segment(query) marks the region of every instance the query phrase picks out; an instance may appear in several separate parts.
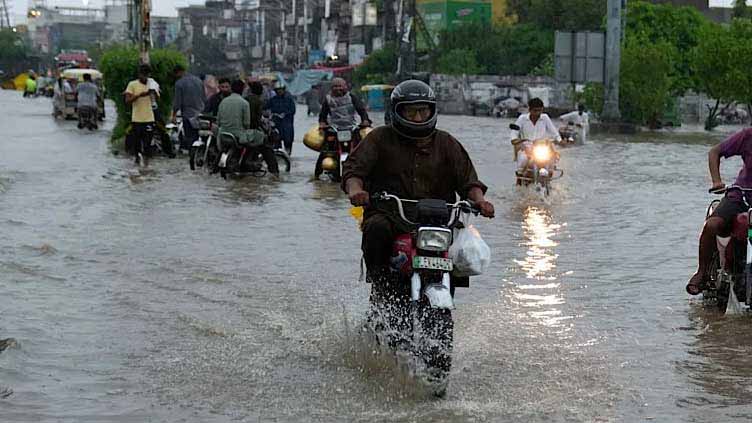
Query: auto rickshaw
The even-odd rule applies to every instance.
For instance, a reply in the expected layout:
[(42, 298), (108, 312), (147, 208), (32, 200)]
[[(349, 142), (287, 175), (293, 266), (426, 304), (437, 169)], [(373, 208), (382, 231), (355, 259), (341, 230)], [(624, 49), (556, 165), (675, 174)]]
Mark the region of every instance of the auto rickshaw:
[(99, 87), (101, 95), (98, 100), (98, 115), (100, 120), (104, 119), (105, 115), (104, 105), (103, 82), (103, 76), (100, 71), (93, 69), (80, 69), (79, 68), (63, 70), (60, 77), (70, 84), (71, 89), (67, 90), (56, 83), (55, 92), (55, 100), (53, 101), (54, 115), (63, 117), (66, 119), (77, 119), (77, 92), (76, 88), (77, 84), (83, 82), (83, 78), (84, 74), (90, 74), (93, 82)]

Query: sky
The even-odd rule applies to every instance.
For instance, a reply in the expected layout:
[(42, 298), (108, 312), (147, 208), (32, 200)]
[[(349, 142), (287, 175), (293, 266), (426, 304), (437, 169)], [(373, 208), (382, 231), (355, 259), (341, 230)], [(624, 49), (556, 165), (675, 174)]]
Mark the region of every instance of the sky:
[[(205, 0), (152, 0), (153, 14), (159, 16), (177, 16), (176, 7), (182, 7), (191, 4), (203, 4)], [(54, 6), (83, 6), (87, 4), (92, 7), (100, 7), (104, 4), (104, 0), (47, 0), (49, 5)], [(24, 17), (28, 8), (29, 0), (10, 0), (9, 2), (12, 6), (12, 10), (16, 23), (20, 23), (21, 18), (25, 21)]]
[[(190, 4), (202, 4), (204, 0), (152, 0), (152, 4), (154, 9), (154, 15), (161, 16), (177, 16), (176, 7), (181, 7)], [(27, 0), (9, 0), (13, 8), (13, 13), (16, 23), (22, 23), (25, 19), (25, 15), (29, 1)], [(105, 0), (47, 0), (52, 5), (83, 6), (87, 4), (94, 7), (98, 7), (102, 5)], [(734, 0), (710, 0), (710, 7), (732, 7)], [(747, 3), (752, 5), (752, 0), (748, 0)]]

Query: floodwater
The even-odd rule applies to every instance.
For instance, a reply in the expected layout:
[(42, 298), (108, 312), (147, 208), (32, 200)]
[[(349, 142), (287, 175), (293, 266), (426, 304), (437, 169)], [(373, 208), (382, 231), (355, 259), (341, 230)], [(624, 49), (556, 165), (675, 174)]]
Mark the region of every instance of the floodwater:
[[(0, 354), (0, 394), (2, 422), (484, 422), (748, 421), (752, 416), (752, 321), (722, 318), (685, 294), (683, 285), (695, 266), (697, 234), (709, 202), (706, 152), (724, 131), (710, 137), (687, 131), (598, 139), (561, 153), (565, 174), (547, 200), (513, 186), (511, 150), (503, 120), (442, 115), (439, 125), (455, 134), (468, 149), (497, 209), (497, 219), (475, 221), (494, 253), (491, 270), (457, 294), (455, 360), (447, 397), (439, 401), (424, 393), (391, 358), (374, 356), (357, 332), (367, 309), (368, 286), (359, 281), (359, 235), (345, 196), (334, 183), (310, 181), (316, 156), (297, 142), (292, 172), (280, 181), (254, 178), (226, 181), (188, 170), (187, 159), (153, 160), (148, 171), (139, 172), (128, 159), (111, 154), (107, 144), (108, 130), (83, 134), (70, 122), (53, 121), (48, 99), (23, 100), (17, 93), (1, 92), (0, 125), (5, 130), (0, 145), (0, 337), (17, 341)], [(296, 117), (299, 138), (316, 120), (300, 112)], [(724, 174), (732, 175), (740, 161), (724, 164)]]

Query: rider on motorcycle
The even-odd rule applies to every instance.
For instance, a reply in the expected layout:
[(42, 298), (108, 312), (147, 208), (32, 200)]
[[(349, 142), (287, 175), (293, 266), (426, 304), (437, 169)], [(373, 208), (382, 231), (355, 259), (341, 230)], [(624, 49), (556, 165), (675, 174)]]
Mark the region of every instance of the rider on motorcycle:
[(549, 116), (543, 112), (544, 108), (544, 102), (539, 98), (531, 98), (528, 103), (529, 113), (520, 115), (515, 124), (521, 129), (513, 132), (512, 136), (516, 161), (518, 166), (518, 171), (524, 171), (528, 164), (528, 160), (530, 156), (530, 151), (533, 146), (532, 142), (536, 140), (545, 139), (552, 139), (556, 142), (561, 142), (561, 137), (558, 130), (554, 125)]
[(580, 137), (581, 143), (585, 143), (589, 129), (589, 117), (584, 104), (580, 103), (577, 110), (560, 116), (559, 119), (564, 125), (569, 125), (569, 123), (573, 123)]
[[(732, 222), (738, 214), (746, 212), (751, 198), (743, 198), (743, 194), (738, 191), (732, 190), (727, 193), (713, 213), (705, 222), (700, 238), (699, 249), (699, 262), (698, 269), (691, 277), (686, 287), (687, 292), (692, 295), (697, 295), (701, 293), (707, 277), (705, 273), (713, 259), (714, 253), (717, 249), (716, 242), (716, 236), (729, 236), (731, 229)], [(720, 174), (720, 159), (736, 156), (742, 156), (744, 164), (738, 175), (734, 184), (744, 188), (752, 188), (752, 128), (748, 128), (734, 134), (724, 141), (710, 149), (708, 156), (709, 170), (712, 182), (711, 191), (725, 187)]]
[[(237, 140), (241, 140), (245, 131), (252, 130), (251, 125), (251, 112), (249, 103), (242, 97), (245, 87), (245, 83), (241, 80), (236, 80), (231, 83), (232, 94), (222, 101), (219, 107), (217, 118), (217, 122), (220, 132), (230, 132)], [(265, 144), (255, 148), (262, 156), (267, 165), (268, 171), (276, 177), (279, 177), (278, 163), (272, 149)], [(222, 136), (219, 139), (219, 145), (222, 146)]]
[(361, 120), (361, 126), (370, 126), (371, 122), (367, 113), (365, 106), (359, 98), (348, 91), (347, 82), (342, 78), (337, 77), (332, 80), (332, 85), (330, 93), (326, 97), (319, 114), (319, 125), (321, 129), (327, 128), (330, 124), (339, 129), (353, 127), (356, 123), (355, 114), (359, 115)]
[(82, 76), (84, 81), (77, 86), (77, 106), (79, 117), (78, 129), (84, 128), (83, 115), (88, 112), (93, 116), (92, 120), (94, 123), (93, 125), (96, 129), (98, 99), (100, 95), (100, 92), (98, 88), (92, 81), (91, 74), (87, 73)]
[(389, 272), (389, 260), (392, 244), (399, 230), (399, 222), (390, 214), (374, 207), (369, 207), (371, 194), (385, 191), (406, 199), (441, 199), (454, 203), (457, 195), (476, 202), (483, 216), (494, 217), (494, 206), (483, 197), (487, 187), (479, 180), (469, 155), (459, 142), (448, 133), (435, 128), (437, 120), (436, 99), (433, 90), (425, 83), (415, 80), (409, 80), (399, 84), (391, 94), (393, 117), (391, 125), (376, 128), (367, 136), (344, 164), (343, 188), (354, 206), (367, 206), (362, 226), (363, 232), (362, 248), (368, 271), (368, 281), (384, 281)]

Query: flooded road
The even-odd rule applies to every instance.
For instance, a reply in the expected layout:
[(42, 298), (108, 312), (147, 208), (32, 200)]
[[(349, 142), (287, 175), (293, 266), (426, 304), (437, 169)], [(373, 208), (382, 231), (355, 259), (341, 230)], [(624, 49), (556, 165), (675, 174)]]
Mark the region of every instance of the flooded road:
[[(224, 180), (189, 171), (186, 160), (154, 160), (148, 173), (138, 173), (130, 160), (110, 154), (106, 131), (81, 133), (72, 122), (53, 121), (47, 99), (22, 100), (17, 93), (0, 92), (0, 125), (6, 130), (0, 145), (0, 338), (14, 338), (16, 342), (0, 354), (0, 391), (13, 393), (0, 401), (3, 422), (276, 422), (659, 421), (663, 422), (748, 421), (752, 416), (752, 321), (720, 318), (686, 297), (684, 283), (695, 266), (697, 234), (709, 201), (706, 162), (708, 146), (722, 138), (680, 133), (597, 139), (561, 153), (565, 175), (547, 201), (514, 187), (507, 121), (442, 115), (439, 126), (453, 132), (468, 149), (497, 209), (497, 219), (475, 221), (493, 251), (493, 262), (488, 274), (474, 279), (470, 290), (458, 290), (454, 362), (447, 399), (436, 400), (423, 393), (387, 359), (372, 358), (357, 333), (367, 307), (368, 286), (359, 281), (360, 236), (345, 196), (334, 183), (311, 181), (315, 154), (296, 142), (292, 172), (277, 182), (266, 179)], [(315, 122), (300, 111), (296, 117), (298, 138)], [(732, 159), (723, 165), (727, 182), (741, 162)]]

